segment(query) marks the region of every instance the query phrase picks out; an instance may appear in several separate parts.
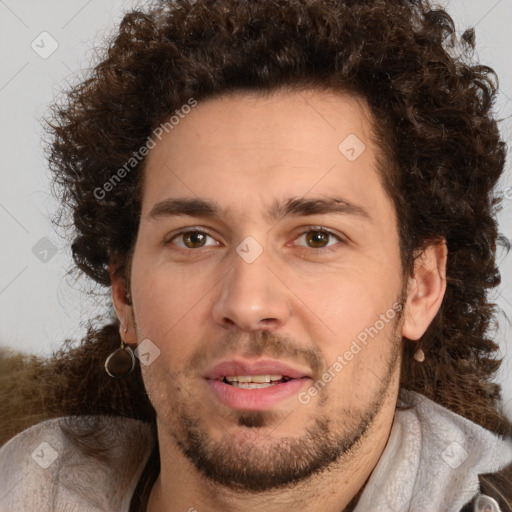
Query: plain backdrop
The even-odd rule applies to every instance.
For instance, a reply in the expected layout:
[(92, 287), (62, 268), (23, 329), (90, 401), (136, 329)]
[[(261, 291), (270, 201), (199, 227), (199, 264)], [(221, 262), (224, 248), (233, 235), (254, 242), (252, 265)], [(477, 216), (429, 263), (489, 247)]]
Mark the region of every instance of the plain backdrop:
[[(87, 280), (65, 277), (72, 264), (67, 241), (57, 234), (50, 221), (58, 206), (51, 193), (42, 137), (42, 117), (48, 113), (48, 107), (60, 92), (81, 78), (96, 62), (95, 48), (105, 46), (104, 42), (116, 29), (123, 15), (136, 2), (125, 0), (45, 0), (0, 0), (0, 162), (1, 176), (0, 199), (0, 345), (42, 355), (52, 354), (66, 338), (78, 339), (82, 337), (88, 320), (105, 311), (105, 299), (98, 295), (90, 297), (82, 292)], [(450, 0), (441, 3), (454, 18), (459, 34), (469, 27), (476, 28), (477, 58), (497, 71), (500, 81), (500, 92), (496, 108), (503, 136), (509, 145), (512, 138), (512, 68), (511, 64), (512, 34), (510, 27), (512, 16), (512, 0)], [(495, 338), (499, 342), (504, 360), (498, 379), (504, 386), (504, 402), (507, 413), (512, 419), (512, 330), (507, 317), (512, 318), (512, 254), (508, 256), (500, 252), (502, 283), (492, 295), (502, 310)], [(512, 238), (512, 187), (499, 216), (501, 232), (508, 238)], [(500, 185), (503, 191), (512, 186), (509, 155), (506, 172)]]

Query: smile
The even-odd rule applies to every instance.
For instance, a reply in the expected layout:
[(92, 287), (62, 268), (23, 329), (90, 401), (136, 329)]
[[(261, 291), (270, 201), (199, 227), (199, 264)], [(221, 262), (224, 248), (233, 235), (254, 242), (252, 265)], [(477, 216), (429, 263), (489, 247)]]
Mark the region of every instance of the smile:
[(261, 389), (276, 385), (283, 382), (287, 382), (291, 378), (281, 375), (256, 375), (252, 376), (226, 376), (221, 379), (222, 382), (238, 388), (247, 389)]

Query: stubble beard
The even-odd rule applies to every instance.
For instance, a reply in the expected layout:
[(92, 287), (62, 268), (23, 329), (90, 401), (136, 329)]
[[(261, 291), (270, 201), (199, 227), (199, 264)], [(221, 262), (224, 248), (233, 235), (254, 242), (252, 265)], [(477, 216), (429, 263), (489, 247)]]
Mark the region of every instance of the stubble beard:
[[(334, 414), (332, 404), (325, 398), (324, 412), (316, 417), (310, 427), (304, 429), (304, 435), (269, 438), (285, 418), (272, 411), (233, 411), (234, 423), (249, 430), (246, 438), (224, 434), (219, 441), (212, 439), (204, 425), (204, 420), (196, 412), (198, 404), (188, 398), (179, 387), (175, 389), (172, 407), (172, 419), (166, 418), (167, 428), (176, 445), (197, 470), (211, 482), (239, 492), (260, 493), (294, 486), (327, 469), (344, 457), (348, 457), (373, 424), (385, 404), (400, 358), (401, 339), (398, 335), (399, 319), (397, 317), (390, 336), (393, 347), (379, 388), (371, 400), (362, 410), (357, 407), (351, 409), (337, 408)], [(261, 431), (266, 427), (268, 432), (267, 437)]]

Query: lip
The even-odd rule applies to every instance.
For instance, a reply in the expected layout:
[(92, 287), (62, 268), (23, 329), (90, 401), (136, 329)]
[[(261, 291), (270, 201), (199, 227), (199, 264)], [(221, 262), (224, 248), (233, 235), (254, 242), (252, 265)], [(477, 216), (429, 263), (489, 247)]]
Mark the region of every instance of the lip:
[(266, 388), (254, 389), (247, 389), (234, 387), (219, 380), (208, 380), (206, 381), (210, 389), (219, 402), (231, 409), (250, 411), (260, 411), (267, 410), (275, 406), (282, 401), (295, 395), (296, 396), (300, 391), (310, 380), (309, 378), (301, 378), (287, 381), (283, 383), (273, 385)]
[[(236, 410), (257, 411), (268, 410), (280, 402), (297, 394), (312, 379), (307, 371), (292, 367), (281, 362), (272, 360), (247, 361), (240, 358), (219, 363), (212, 368), (205, 377), (207, 383), (210, 389), (219, 402), (228, 407)], [(290, 380), (264, 388), (254, 389), (237, 388), (220, 380), (226, 376), (253, 376), (255, 375), (282, 375), (290, 378)]]
[(226, 376), (244, 376), (267, 375), (280, 375), (288, 377), (292, 379), (311, 378), (310, 373), (306, 370), (294, 368), (279, 361), (267, 359), (255, 361), (251, 361), (240, 359), (231, 359), (233, 360), (224, 361), (214, 366), (204, 377), (209, 380), (219, 380)]

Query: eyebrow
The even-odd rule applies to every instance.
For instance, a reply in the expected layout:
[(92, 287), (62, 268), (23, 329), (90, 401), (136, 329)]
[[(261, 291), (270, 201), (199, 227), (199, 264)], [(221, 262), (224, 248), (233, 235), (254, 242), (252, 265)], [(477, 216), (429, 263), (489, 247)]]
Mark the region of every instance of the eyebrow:
[[(373, 219), (366, 208), (337, 197), (329, 198), (290, 198), (284, 201), (275, 200), (266, 216), (271, 221), (276, 221), (288, 216), (293, 217), (326, 214), (351, 215), (369, 221)], [(150, 219), (156, 219), (175, 216), (187, 216), (212, 218), (226, 216), (226, 212), (216, 202), (197, 198), (170, 198), (155, 204), (148, 215)]]

